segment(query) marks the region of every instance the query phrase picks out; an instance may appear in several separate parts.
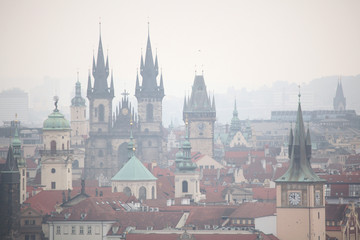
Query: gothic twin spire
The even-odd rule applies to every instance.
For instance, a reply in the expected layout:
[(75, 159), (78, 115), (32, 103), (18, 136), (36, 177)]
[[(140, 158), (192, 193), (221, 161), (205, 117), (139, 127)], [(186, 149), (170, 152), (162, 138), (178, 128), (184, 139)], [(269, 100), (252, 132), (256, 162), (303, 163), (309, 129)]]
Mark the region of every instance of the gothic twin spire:
[(149, 30), (148, 32), (148, 36), (145, 57), (145, 64), (143, 59), (143, 55), (141, 55), (140, 68), (140, 74), (142, 77), (142, 83), (140, 86), (139, 77), (137, 74), (136, 81), (135, 95), (137, 98), (142, 97), (154, 97), (162, 99), (164, 96), (164, 91), (163, 78), (161, 73), (160, 80), (160, 85), (157, 84), (157, 77), (159, 73), (158, 59), (156, 53), (155, 59), (155, 63), (154, 61), (152, 51)]
[(111, 73), (111, 81), (110, 86), (109, 88), (107, 79), (109, 75), (109, 66), (108, 55), (106, 59), (106, 64), (105, 61), (102, 44), (101, 34), (101, 30), (100, 28), (99, 41), (98, 52), (97, 56), (97, 60), (95, 63), (95, 56), (93, 56), (92, 70), (92, 74), (94, 79), (94, 85), (92, 88), (90, 72), (89, 73), (87, 94), (88, 98), (95, 97), (104, 97), (113, 98), (114, 96), (114, 91), (113, 76)]

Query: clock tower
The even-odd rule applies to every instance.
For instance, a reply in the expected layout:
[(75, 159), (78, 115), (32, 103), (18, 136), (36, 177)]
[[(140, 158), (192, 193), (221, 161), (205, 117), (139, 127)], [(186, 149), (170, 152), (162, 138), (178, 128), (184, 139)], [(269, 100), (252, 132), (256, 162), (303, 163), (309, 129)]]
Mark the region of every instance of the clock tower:
[(213, 157), (214, 149), (214, 123), (216, 119), (215, 99), (213, 98), (212, 103), (207, 93), (206, 87), (203, 75), (196, 75), (195, 78), (190, 99), (185, 97), (183, 111), (183, 119), (184, 121), (188, 120), (189, 126), (189, 139), (193, 149), (193, 151), (198, 151), (211, 157)]
[(326, 181), (318, 177), (311, 168), (310, 159), (311, 161), (311, 142), (309, 129), (305, 132), (300, 101), (299, 100), (297, 115), (296, 126), (294, 130), (290, 129), (289, 146), (290, 166), (285, 174), (275, 181), (276, 185), (277, 229), (277, 237), (281, 240), (285, 240), (289, 239), (296, 240), (302, 240), (306, 239), (313, 240), (325, 240), (325, 202), (324, 185)]

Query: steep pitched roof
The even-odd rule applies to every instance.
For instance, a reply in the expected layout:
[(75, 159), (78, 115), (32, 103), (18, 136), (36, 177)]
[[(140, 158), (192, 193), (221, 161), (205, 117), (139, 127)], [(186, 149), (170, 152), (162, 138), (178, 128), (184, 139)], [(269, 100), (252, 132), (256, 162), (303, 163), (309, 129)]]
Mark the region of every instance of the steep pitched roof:
[(130, 159), (118, 172), (111, 180), (114, 181), (142, 181), (157, 180), (157, 178), (153, 176), (153, 174), (141, 163), (139, 159), (134, 156), (130, 158)]
[(305, 130), (300, 101), (298, 106), (296, 126), (294, 130), (295, 133), (292, 142), (289, 142), (289, 146), (291, 150), (290, 166), (286, 173), (281, 177), (276, 180), (276, 182), (325, 182), (325, 180), (320, 178), (315, 174), (310, 165), (311, 152), (310, 133), (305, 134)]

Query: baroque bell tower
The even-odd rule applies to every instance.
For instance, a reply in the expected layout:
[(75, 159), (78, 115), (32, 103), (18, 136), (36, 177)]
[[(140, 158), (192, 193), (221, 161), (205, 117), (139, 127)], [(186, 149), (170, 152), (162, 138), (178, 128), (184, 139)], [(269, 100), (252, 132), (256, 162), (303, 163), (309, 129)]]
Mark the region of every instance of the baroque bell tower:
[(139, 132), (137, 142), (138, 140), (138, 150), (142, 160), (146, 162), (161, 162), (163, 157), (162, 158), (163, 141), (162, 136), (163, 132), (162, 121), (162, 100), (164, 96), (164, 91), (163, 78), (161, 73), (159, 85), (157, 82), (157, 78), (159, 74), (158, 59), (156, 54), (155, 61), (154, 63), (151, 45), (150, 35), (148, 31), (147, 47), (146, 48), (145, 61), (143, 60), (143, 56), (141, 56), (140, 70), (140, 74), (142, 78), (142, 82), (140, 85), (138, 74), (136, 79), (135, 96), (138, 102), (138, 110)]
[(297, 115), (296, 126), (293, 133), (292, 129), (290, 130), (289, 145), (290, 166), (286, 173), (275, 181), (276, 185), (277, 231), (277, 237), (282, 240), (292, 239), (293, 240), (302, 240), (306, 239), (313, 240), (325, 240), (325, 202), (324, 185), (326, 181), (318, 177), (311, 168), (311, 142), (309, 129), (305, 132), (299, 94), (299, 101)]

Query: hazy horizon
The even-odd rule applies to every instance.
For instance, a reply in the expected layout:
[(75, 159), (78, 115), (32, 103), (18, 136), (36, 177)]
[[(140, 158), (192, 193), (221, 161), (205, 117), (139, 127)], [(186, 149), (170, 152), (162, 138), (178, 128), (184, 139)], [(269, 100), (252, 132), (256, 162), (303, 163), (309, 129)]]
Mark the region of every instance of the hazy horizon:
[[(109, 1), (55, 1), (37, 0), (31, 1), (21, 0), (15, 1), (1, 0), (0, 5), (0, 25), (3, 30), (0, 47), (2, 55), (0, 59), (0, 91), (13, 88), (20, 88), (27, 92), (38, 92), (35, 97), (39, 99), (44, 95), (36, 90), (45, 88), (44, 99), (38, 100), (44, 103), (44, 108), (52, 108), (52, 95), (60, 95), (60, 105), (67, 106), (72, 98), (78, 71), (82, 88), (86, 90), (88, 71), (91, 67), (93, 54), (97, 54), (99, 35), (99, 24), (101, 20), (101, 31), (104, 50), (109, 54), (110, 67), (114, 73), (115, 96), (114, 103), (119, 101), (125, 87), (133, 96), (135, 86), (136, 72), (139, 67), (141, 54), (146, 46), (149, 22), (153, 54), (158, 54), (159, 64), (164, 76), (165, 95), (169, 97), (182, 98), (189, 93), (194, 79), (195, 71), (200, 75), (203, 70), (208, 92), (212, 94), (226, 94), (229, 88), (240, 89), (257, 90), (264, 86), (271, 87), (275, 82), (282, 81), (304, 85), (317, 78), (336, 75), (355, 76), (359, 75), (360, 37), (360, 2), (355, 0), (337, 1), (287, 1), (283, 0), (271, 1), (241, 1), (231, 0), (223, 2), (202, 0), (196, 1), (182, 1), (177, 3), (161, 0), (152, 2), (136, 0), (131, 2)], [(35, 102), (30, 98), (30, 106)]]

